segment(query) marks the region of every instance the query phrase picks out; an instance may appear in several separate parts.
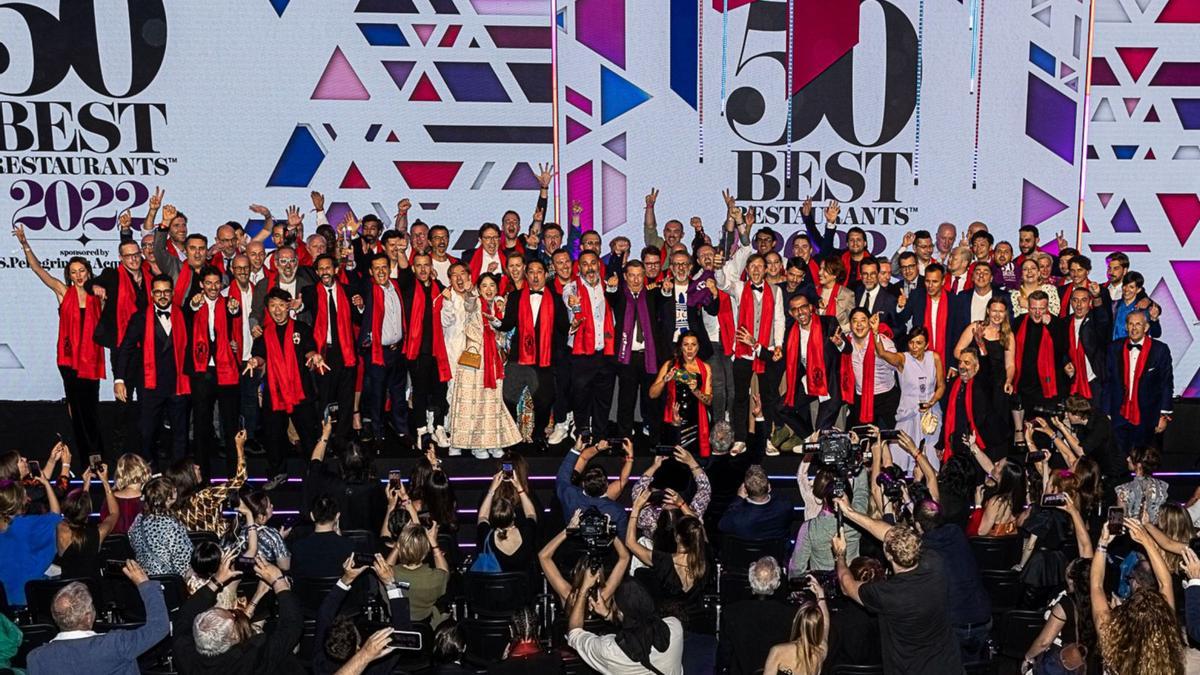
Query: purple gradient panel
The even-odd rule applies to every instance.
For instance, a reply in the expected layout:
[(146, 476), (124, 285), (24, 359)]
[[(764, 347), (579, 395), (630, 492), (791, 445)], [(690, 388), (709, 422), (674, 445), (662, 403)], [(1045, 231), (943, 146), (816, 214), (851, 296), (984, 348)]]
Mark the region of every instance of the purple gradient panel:
[(1071, 99), (1053, 88), (1053, 86), (1030, 74), (1028, 78), (1025, 131), (1027, 135), (1067, 162), (1072, 164), (1074, 155), (1076, 104)]
[(328, 205), (326, 216), (330, 223), (340, 223), (348, 215), (355, 216), (354, 211), (347, 202), (334, 202)]
[(500, 48), (547, 49), (551, 48), (551, 34), (549, 28), (533, 26), (487, 26), (486, 29), (496, 47)]
[(524, 162), (519, 162), (514, 167), (502, 188), (504, 190), (536, 190), (540, 187), (537, 181), (537, 177), (528, 163)]
[(623, 173), (606, 163), (602, 162), (601, 178), (602, 200), (602, 226), (604, 234), (627, 223), (627, 178)]
[(1126, 252), (1124, 253), (1147, 253), (1151, 251), (1149, 245), (1141, 244), (1088, 244), (1089, 248), (1092, 252), (1097, 253)]
[(1159, 320), (1164, 335), (1171, 336), (1171, 348), (1177, 354), (1183, 354), (1187, 352), (1194, 340), (1188, 325), (1165, 279), (1161, 279), (1149, 297), (1161, 307), (1161, 312)]
[(1186, 297), (1192, 308), (1194, 314), (1200, 316), (1200, 261), (1171, 261), (1171, 266), (1178, 279)]
[(1120, 85), (1108, 61), (1103, 57), (1093, 57), (1092, 62), (1092, 73), (1091, 77), (1093, 86), (1113, 86)]
[(1189, 384), (1184, 389), (1182, 396), (1186, 398), (1200, 397), (1200, 369), (1198, 369)]
[(625, 23), (626, 15), (625, 0), (577, 0), (575, 25), (577, 41), (624, 69), (626, 65), (625, 54)]
[(415, 62), (409, 61), (386, 61), (380, 61), (391, 78), (395, 83), (398, 89), (402, 89), (414, 67)]
[(584, 164), (570, 171), (567, 176), (567, 185), (568, 203), (572, 204), (578, 202), (582, 208), (580, 216), (580, 232), (594, 229), (594, 207), (593, 164), (591, 160)]
[(436, 62), (435, 65), (456, 101), (461, 102), (512, 102), (490, 64), (483, 62)]
[(619, 135), (602, 144), (608, 149), (623, 159), (627, 159), (627, 140), (626, 133), (623, 132)]
[(582, 94), (570, 87), (566, 87), (566, 101), (588, 115), (592, 115), (592, 101)]
[(1121, 233), (1139, 233), (1140, 229), (1126, 201), (1122, 200), (1111, 220), (1114, 232)]
[(1150, 83), (1151, 86), (1200, 86), (1200, 62), (1166, 62), (1160, 65)]
[(471, 5), (477, 14), (484, 15), (537, 16), (543, 15), (547, 9), (547, 3), (543, 0), (470, 0)]
[(1172, 102), (1184, 130), (1195, 130), (1200, 129), (1200, 99), (1190, 98), (1173, 98)]
[(1031, 182), (1023, 179), (1022, 194), (1021, 225), (1037, 225), (1066, 209), (1068, 206)]
[(566, 120), (566, 135), (567, 143), (571, 143), (580, 137), (590, 132), (590, 129), (581, 123), (568, 116)]

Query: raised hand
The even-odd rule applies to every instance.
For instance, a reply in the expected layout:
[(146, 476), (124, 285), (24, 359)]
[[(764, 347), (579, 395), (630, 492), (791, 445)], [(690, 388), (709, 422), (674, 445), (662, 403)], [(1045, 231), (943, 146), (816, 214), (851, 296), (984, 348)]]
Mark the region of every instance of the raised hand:
[(299, 228), (302, 224), (304, 216), (300, 211), (298, 206), (293, 205), (288, 207), (287, 212), (287, 222), (289, 230), (294, 230)]
[(578, 200), (573, 200), (570, 208), (572, 219), (578, 219), (581, 215), (583, 211), (583, 208), (581, 204)]
[(827, 223), (836, 223), (839, 215), (840, 215), (840, 203), (836, 200), (831, 200), (824, 210), (825, 217)]
[(167, 204), (162, 207), (163, 222), (169, 225), (176, 216), (178, 212), (175, 206), (170, 204)]
[(903, 248), (911, 247), (915, 241), (915, 233), (911, 231), (903, 233), (901, 245)]
[(406, 198), (402, 198), (397, 204), (397, 211), (398, 217), (406, 216), (411, 207), (411, 203), (410, 199)]
[(13, 236), (17, 238), (22, 247), (26, 247), (28, 245), (25, 231), (23, 225), (17, 225), (12, 231)]
[(656, 188), (651, 188), (650, 192), (646, 195), (645, 200), (646, 208), (654, 208), (659, 192)]
[(1065, 232), (1060, 230), (1056, 235), (1055, 239), (1058, 246), (1060, 252), (1065, 249), (1070, 247), (1068, 241), (1065, 237)]
[(722, 197), (727, 209), (730, 213), (736, 206), (736, 202), (731, 193), (729, 189), (722, 189)]
[(156, 186), (154, 193), (150, 196), (149, 205), (150, 210), (155, 211), (160, 210), (165, 193), (161, 188)]
[(132, 221), (132, 215), (129, 209), (127, 209), (118, 214), (118, 226), (122, 231), (131, 229)]
[(545, 164), (539, 163), (538, 168), (537, 181), (541, 190), (547, 190), (554, 175), (554, 165), (550, 163)]
[(807, 217), (811, 214), (813, 209), (813, 205), (812, 198), (808, 197), (803, 203), (801, 208), (801, 212), (802, 216)]
[(701, 218), (698, 216), (693, 216), (690, 220), (690, 224), (696, 232), (703, 232), (703, 224)]

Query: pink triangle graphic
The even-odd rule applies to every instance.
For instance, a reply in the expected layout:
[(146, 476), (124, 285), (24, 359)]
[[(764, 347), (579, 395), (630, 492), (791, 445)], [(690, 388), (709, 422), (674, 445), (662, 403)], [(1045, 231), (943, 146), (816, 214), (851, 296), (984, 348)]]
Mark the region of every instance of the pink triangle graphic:
[(1103, 207), (1107, 207), (1114, 193), (1098, 193), (1099, 199)]
[(354, 162), (351, 162), (340, 186), (340, 189), (369, 189), (370, 187), (365, 178)]
[(1040, 188), (1027, 180), (1023, 180), (1021, 219), (1021, 225), (1038, 225), (1053, 216), (1068, 208), (1065, 204)]
[(385, 142), (391, 143), (398, 142), (399, 140), (394, 130), (388, 133), (388, 135)]
[(1158, 193), (1157, 197), (1166, 216), (1176, 234), (1181, 246), (1186, 244), (1200, 219), (1200, 196), (1193, 193)]
[(1144, 120), (1146, 122), (1160, 122), (1159, 116), (1156, 110), (1152, 104)]
[(423, 45), (427, 45), (430, 38), (436, 26), (432, 24), (413, 24), (413, 28), (417, 34), (422, 44)]
[(590, 129), (579, 122), (568, 116), (567, 119), (566, 128), (567, 142), (569, 143), (590, 132)]
[(310, 98), (314, 100), (369, 100), (371, 96), (339, 47), (336, 47), (329, 61)]
[(1060, 63), (1060, 70), (1059, 77), (1064, 78), (1069, 76), (1075, 73), (1075, 70), (1066, 64), (1064, 63)]
[(1135, 81), (1139, 79), (1145, 70), (1149, 62), (1153, 57), (1157, 51), (1157, 47), (1117, 47), (1116, 50), (1118, 55)]
[(1143, 159), (1149, 160), (1156, 159), (1156, 157), (1153, 152), (1152, 148), (1148, 148), (1146, 154)]
[(1197, 315), (1200, 315), (1200, 261), (1171, 261), (1171, 265), (1178, 279), (1186, 297)]
[(1140, 101), (1140, 98), (1134, 97), (1131, 98), (1127, 97), (1123, 99), (1127, 112), (1127, 113), (1131, 118), (1133, 112), (1137, 105)]

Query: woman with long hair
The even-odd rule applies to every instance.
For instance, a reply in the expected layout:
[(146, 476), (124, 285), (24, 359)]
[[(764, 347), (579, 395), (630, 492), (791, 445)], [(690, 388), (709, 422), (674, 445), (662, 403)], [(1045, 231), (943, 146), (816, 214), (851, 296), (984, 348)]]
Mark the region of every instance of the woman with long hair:
[(984, 320), (969, 324), (959, 338), (953, 352), (956, 359), (961, 357), (963, 350), (973, 344), (978, 347), (981, 359), (986, 357), (994, 385), (992, 400), (999, 409), (995, 411), (1003, 420), (1009, 417), (1010, 404), (1007, 398), (1014, 393), (1015, 357), (1015, 336), (1012, 330), (1009, 307), (1000, 296), (994, 295), (987, 303)]
[[(968, 536), (1002, 537), (1016, 535), (1018, 517), (1024, 511), (1026, 504), (1026, 477), (1022, 466), (1016, 462), (1002, 460), (983, 468), (988, 474), (986, 478), (981, 502), (983, 507), (973, 512), (967, 531)], [(981, 462), (987, 459), (981, 453), (973, 453)]]
[(808, 578), (808, 587), (815, 599), (806, 601), (799, 607), (793, 619), (790, 642), (773, 646), (768, 654), (762, 675), (819, 675), (828, 649), (830, 618), (823, 588), (811, 574)]
[[(639, 541), (637, 525), (638, 516), (650, 499), (651, 491), (644, 491), (635, 498), (626, 531), (625, 544), (631, 554), (647, 567), (646, 571), (639, 570), (639, 577), (647, 580), (651, 591), (661, 600), (678, 601), (688, 608), (699, 604), (711, 568), (707, 538), (702, 522), (693, 515), (676, 516), (673, 534), (673, 547), (667, 551), (648, 548)], [(664, 515), (670, 519), (670, 510), (664, 510)]]
[[(1087, 558), (1079, 558), (1069, 564), (1066, 571), (1066, 587), (1050, 605), (1043, 628), (1025, 653), (1023, 665), (1032, 666), (1035, 673), (1056, 672), (1066, 672), (1065, 665), (1078, 663), (1081, 659), (1086, 665), (1085, 673), (1097, 672), (1100, 660), (1095, 626), (1093, 622), (1089, 582), (1092, 560)], [(1062, 670), (1050, 670), (1057, 665)]]
[(103, 303), (102, 299), (93, 293), (94, 274), (88, 259), (77, 256), (71, 257), (65, 267), (63, 280), (57, 279), (44, 268), (29, 245), (23, 227), (18, 225), (13, 231), (24, 251), (25, 259), (30, 268), (47, 287), (54, 292), (59, 308), (59, 320), (57, 344), (57, 363), (62, 381), (77, 453), (85, 457), (104, 452), (98, 417), (99, 385), (106, 376), (103, 348), (92, 338), (100, 320)]
[(211, 485), (204, 481), (199, 466), (186, 456), (172, 464), (163, 474), (173, 484), (176, 494), (174, 500), (175, 515), (188, 531), (208, 531), (223, 537), (229, 524), (223, 515), (223, 507), (230, 494), (235, 494), (244, 484), (247, 478), (244, 446), (248, 433), (244, 430), (239, 430), (234, 438), (237, 455), (237, 468), (233, 478), (223, 483)]
[(1074, 506), (1078, 501), (1078, 479), (1072, 472), (1063, 470), (1051, 472), (1045, 482), (1043, 495), (1061, 495), (1067, 502), (1062, 508), (1043, 507), (1039, 501), (1031, 506), (1027, 515), (1020, 524), (1020, 530), (1024, 537), (1022, 555), (1017, 565), (1024, 591), (1020, 604), (1024, 608), (1041, 608), (1064, 584), (1067, 562), (1067, 546), (1074, 541), (1082, 558), (1091, 558), (1091, 541), (1080, 513)]
[[(101, 462), (98, 475), (90, 465), (83, 475), (83, 486), (67, 494), (62, 504), (63, 520), (59, 522), (56, 534), (57, 552), (56, 563), (60, 566), (62, 578), (95, 577), (100, 571), (99, 549), (102, 543), (113, 530), (120, 514), (115, 495), (107, 480), (108, 474), (107, 467)], [(97, 524), (89, 521), (92, 510), (92, 500), (90, 496), (90, 488), (94, 476), (99, 478), (104, 491), (107, 515)]]
[(144, 505), (142, 512), (137, 515), (128, 533), (129, 541), (138, 563), (150, 575), (177, 574), (182, 576), (189, 570), (192, 548), (187, 529), (177, 516), (177, 488), (171, 480), (160, 475), (149, 480), (143, 488)]
[[(113, 534), (125, 534), (142, 507), (142, 487), (149, 479), (151, 475), (150, 467), (142, 457), (134, 453), (125, 453), (117, 460), (115, 483), (112, 490), (116, 500), (118, 517), (112, 530)], [(100, 512), (102, 521), (110, 514), (107, 499)]]
[(1183, 551), (1196, 536), (1197, 531), (1188, 512), (1181, 504), (1174, 502), (1166, 502), (1159, 508), (1157, 519), (1151, 522), (1147, 513), (1143, 512), (1141, 521), (1149, 534), (1161, 550), (1169, 569), (1173, 571), (1178, 570), (1183, 559)]
[[(494, 476), (478, 512), (477, 539), (477, 552), (490, 551), (499, 565), (499, 572), (518, 572), (527, 573), (531, 571), (536, 547), (535, 536), (538, 515), (525, 489), (505, 492), (515, 492), (516, 502), (504, 495), (496, 496), (500, 485), (512, 485), (512, 477), (501, 471)], [(525, 517), (521, 519), (516, 518), (518, 507)]]
[(1170, 572), (1163, 557), (1149, 535), (1137, 520), (1126, 518), (1124, 524), (1134, 542), (1143, 546), (1157, 582), (1157, 588), (1136, 585), (1128, 600), (1116, 606), (1110, 606), (1104, 587), (1107, 547), (1115, 535), (1109, 528), (1103, 528), (1090, 570), (1090, 596), (1093, 622), (1096, 628), (1100, 653), (1106, 672), (1122, 675), (1144, 674), (1165, 675), (1180, 675), (1184, 673), (1184, 646), (1173, 603)]
[(25, 582), (41, 578), (55, 556), (56, 528), (61, 519), (57, 499), (49, 482), (40, 474), (35, 477), (46, 492), (50, 507), (50, 513), (38, 515), (26, 515), (26, 491), (21, 483), (9, 480), (0, 480), (0, 562), (0, 579), (11, 605), (25, 605)]
[(1011, 304), (1014, 318), (1022, 316), (1028, 311), (1028, 298), (1032, 293), (1040, 290), (1046, 293), (1049, 298), (1048, 310), (1052, 316), (1058, 316), (1060, 312), (1060, 300), (1057, 289), (1054, 285), (1043, 280), (1037, 257), (1031, 256), (1024, 259), (1021, 265), (1021, 281), (1020, 286), (1010, 291)]
[(498, 329), (503, 313), (497, 306), (498, 283), (490, 274), (481, 274), (477, 289), (470, 290), (465, 299), (465, 323), (462, 329), (465, 339), (464, 354), (476, 354), (479, 358), (479, 367), (461, 362), (455, 365), (454, 384), (450, 405), (450, 441), (453, 450), (470, 449), (476, 460), (503, 456), (503, 449), (520, 443), (521, 437), (517, 425), (505, 406), (503, 399), (504, 366), (500, 348), (503, 335)]
[[(712, 401), (711, 371), (706, 363), (698, 358), (699, 350), (699, 338), (694, 334), (684, 331), (677, 341), (674, 357), (662, 365), (656, 378), (649, 388), (649, 398), (656, 399), (662, 397), (665, 391), (663, 420), (674, 433), (676, 444), (705, 458), (710, 455), (709, 434), (709, 416), (708, 407)], [(672, 439), (668, 436), (665, 442), (669, 443)]]
[[(569, 535), (578, 530), (581, 511), (576, 510), (566, 527), (548, 542), (538, 554), (539, 564), (550, 587), (558, 597), (563, 607), (573, 607), (575, 594), (583, 588), (583, 580), (591, 564), (589, 556), (583, 554), (577, 558), (571, 570), (570, 580), (564, 577), (554, 559), (556, 552)], [(616, 555), (616, 561), (609, 571), (602, 565), (596, 580), (597, 584), (595, 588), (588, 587), (586, 591), (593, 591), (602, 605), (607, 606), (629, 567), (630, 556), (620, 537), (612, 537), (611, 545)]]
[(243, 557), (254, 558), (261, 557), (285, 572), (290, 569), (291, 555), (281, 532), (267, 524), (274, 513), (272, 502), (266, 491), (257, 490), (245, 495), (240, 499), (237, 510), (239, 515), (238, 544), (235, 548), (242, 551)]
[[(924, 441), (926, 455), (935, 468), (940, 467), (940, 457), (935, 447), (941, 435), (942, 412), (937, 404), (945, 392), (944, 365), (939, 354), (928, 350), (928, 330), (923, 326), (917, 326), (908, 335), (907, 350), (899, 353), (887, 349), (887, 343), (879, 333), (880, 314), (870, 317), (870, 325), (874, 340), (875, 354), (896, 369), (899, 374), (900, 398), (896, 413), (896, 428), (904, 431), (919, 446)], [(906, 453), (894, 453), (894, 460), (908, 473), (913, 472), (915, 461)], [(925, 421), (926, 415), (932, 415), (936, 423), (927, 425)]]

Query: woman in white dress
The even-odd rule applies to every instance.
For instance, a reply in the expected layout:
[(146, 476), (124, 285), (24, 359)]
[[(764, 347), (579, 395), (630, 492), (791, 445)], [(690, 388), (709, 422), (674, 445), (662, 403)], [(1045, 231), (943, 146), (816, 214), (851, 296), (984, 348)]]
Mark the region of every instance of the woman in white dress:
[[(901, 353), (889, 351), (878, 334), (879, 314), (871, 318), (871, 327), (876, 336), (875, 345), (876, 355), (898, 370), (901, 395), (896, 414), (896, 428), (905, 431), (919, 446), (923, 442), (926, 455), (936, 469), (941, 463), (935, 446), (941, 434), (941, 412), (937, 404), (944, 393), (944, 366), (939, 355), (935, 352), (928, 350), (928, 333), (923, 326), (918, 326), (909, 334), (908, 351)], [(908, 473), (912, 472), (915, 462), (906, 452), (893, 452), (894, 462)], [(937, 423), (923, 426), (922, 420), (928, 411)]]
[(504, 449), (521, 441), (519, 430), (503, 403), (501, 379), (505, 376), (498, 343), (500, 335), (496, 329), (501, 315), (496, 296), (498, 287), (494, 277), (485, 274), (480, 277), (477, 290), (469, 291), (465, 302), (466, 316), (463, 328), (465, 339), (463, 354), (470, 358), (471, 353), (479, 355), (479, 367), (456, 363), (454, 375), (455, 384), (451, 402), (451, 447), (470, 450), (475, 458), (502, 457)]

